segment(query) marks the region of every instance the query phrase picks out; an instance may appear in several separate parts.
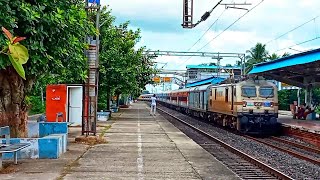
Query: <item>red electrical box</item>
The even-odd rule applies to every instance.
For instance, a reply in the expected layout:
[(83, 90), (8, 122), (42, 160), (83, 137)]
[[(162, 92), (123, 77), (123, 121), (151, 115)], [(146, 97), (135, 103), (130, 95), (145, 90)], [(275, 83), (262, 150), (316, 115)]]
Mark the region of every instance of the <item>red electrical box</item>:
[(64, 122), (66, 120), (67, 92), (67, 85), (63, 84), (59, 84), (61, 85), (48, 85), (46, 89), (46, 115), (47, 121), (52, 122), (56, 122), (57, 117), (57, 113), (62, 113), (63, 119)]
[(82, 113), (83, 107), (82, 109), (83, 101), (82, 103), (83, 95), (83, 89), (82, 85), (72, 85), (62, 84), (59, 84), (55, 85), (48, 85), (46, 89), (46, 113), (47, 121), (50, 122), (69, 122), (81, 125), (82, 121), (83, 111)]

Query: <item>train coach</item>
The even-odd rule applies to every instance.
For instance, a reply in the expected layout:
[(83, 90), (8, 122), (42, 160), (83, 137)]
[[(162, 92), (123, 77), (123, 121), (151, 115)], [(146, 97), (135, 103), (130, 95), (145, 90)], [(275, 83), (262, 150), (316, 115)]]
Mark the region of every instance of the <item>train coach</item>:
[(155, 94), (143, 94), (141, 95), (137, 98), (137, 100), (142, 101), (150, 101), (152, 96)]
[(235, 129), (240, 132), (248, 134), (273, 134), (277, 127), (278, 107), (278, 100), (277, 87), (272, 83), (265, 80), (246, 80), (238, 83), (215, 85), (207, 85), (177, 90), (156, 94), (158, 101), (164, 105), (190, 115), (204, 119), (208, 121), (212, 121), (224, 127)]

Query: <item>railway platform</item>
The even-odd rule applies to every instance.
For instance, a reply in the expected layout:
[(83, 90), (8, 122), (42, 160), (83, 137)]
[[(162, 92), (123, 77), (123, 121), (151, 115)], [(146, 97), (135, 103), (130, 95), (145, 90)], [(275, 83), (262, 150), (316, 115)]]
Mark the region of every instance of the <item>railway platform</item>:
[(72, 173), (66, 175), (64, 179), (84, 179), (88, 178), (93, 179), (240, 179), (237, 175), (217, 160), (210, 154), (189, 138), (169, 122), (157, 113), (155, 117), (149, 115), (149, 107), (143, 102), (134, 103), (130, 108), (122, 110), (114, 115), (115, 119), (110, 122), (111, 127), (105, 134), (108, 143), (95, 146), (85, 153), (79, 160), (78, 166), (72, 169)]
[(279, 111), (279, 115), (278, 122), (282, 124), (284, 126), (290, 127), (306, 131), (317, 134), (320, 134), (320, 121), (318, 120), (303, 120), (293, 119), (290, 111)]
[(279, 111), (279, 115), (278, 122), (282, 124), (282, 132), (286, 135), (288, 135), (296, 137), (316, 146), (320, 148), (320, 121), (318, 120), (303, 120), (293, 119), (290, 111)]

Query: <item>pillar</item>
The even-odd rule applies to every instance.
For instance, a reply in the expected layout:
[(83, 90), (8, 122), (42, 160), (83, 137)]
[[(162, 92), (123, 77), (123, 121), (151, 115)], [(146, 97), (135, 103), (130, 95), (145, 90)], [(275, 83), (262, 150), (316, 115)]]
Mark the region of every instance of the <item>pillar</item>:
[(311, 106), (312, 98), (312, 87), (313, 86), (309, 85), (306, 87), (305, 94), (305, 102), (307, 106)]
[(299, 107), (301, 102), (299, 101), (301, 101), (300, 98), (300, 93), (301, 89), (299, 88), (298, 87), (297, 96), (297, 104)]

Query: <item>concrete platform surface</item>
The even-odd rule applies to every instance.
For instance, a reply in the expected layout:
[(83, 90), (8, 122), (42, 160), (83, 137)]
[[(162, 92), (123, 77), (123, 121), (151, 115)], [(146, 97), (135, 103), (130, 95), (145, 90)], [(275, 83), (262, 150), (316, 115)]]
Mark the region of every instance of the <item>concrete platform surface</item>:
[(320, 134), (320, 121), (318, 120), (303, 120), (293, 119), (291, 113), (289, 110), (290, 114), (289, 113), (285, 114), (279, 114), (278, 121), (280, 123), (284, 125), (285, 126), (289, 126), (295, 128), (296, 128), (310, 132), (318, 134)]
[(122, 109), (111, 127), (105, 134), (108, 143), (97, 145), (89, 149), (79, 160), (77, 166), (73, 166), (63, 179), (71, 180), (80, 179), (216, 179), (240, 179), (230, 170), (175, 127), (161, 116), (158, 114), (154, 117), (149, 115), (149, 109), (145, 103), (134, 103), (129, 109)]

